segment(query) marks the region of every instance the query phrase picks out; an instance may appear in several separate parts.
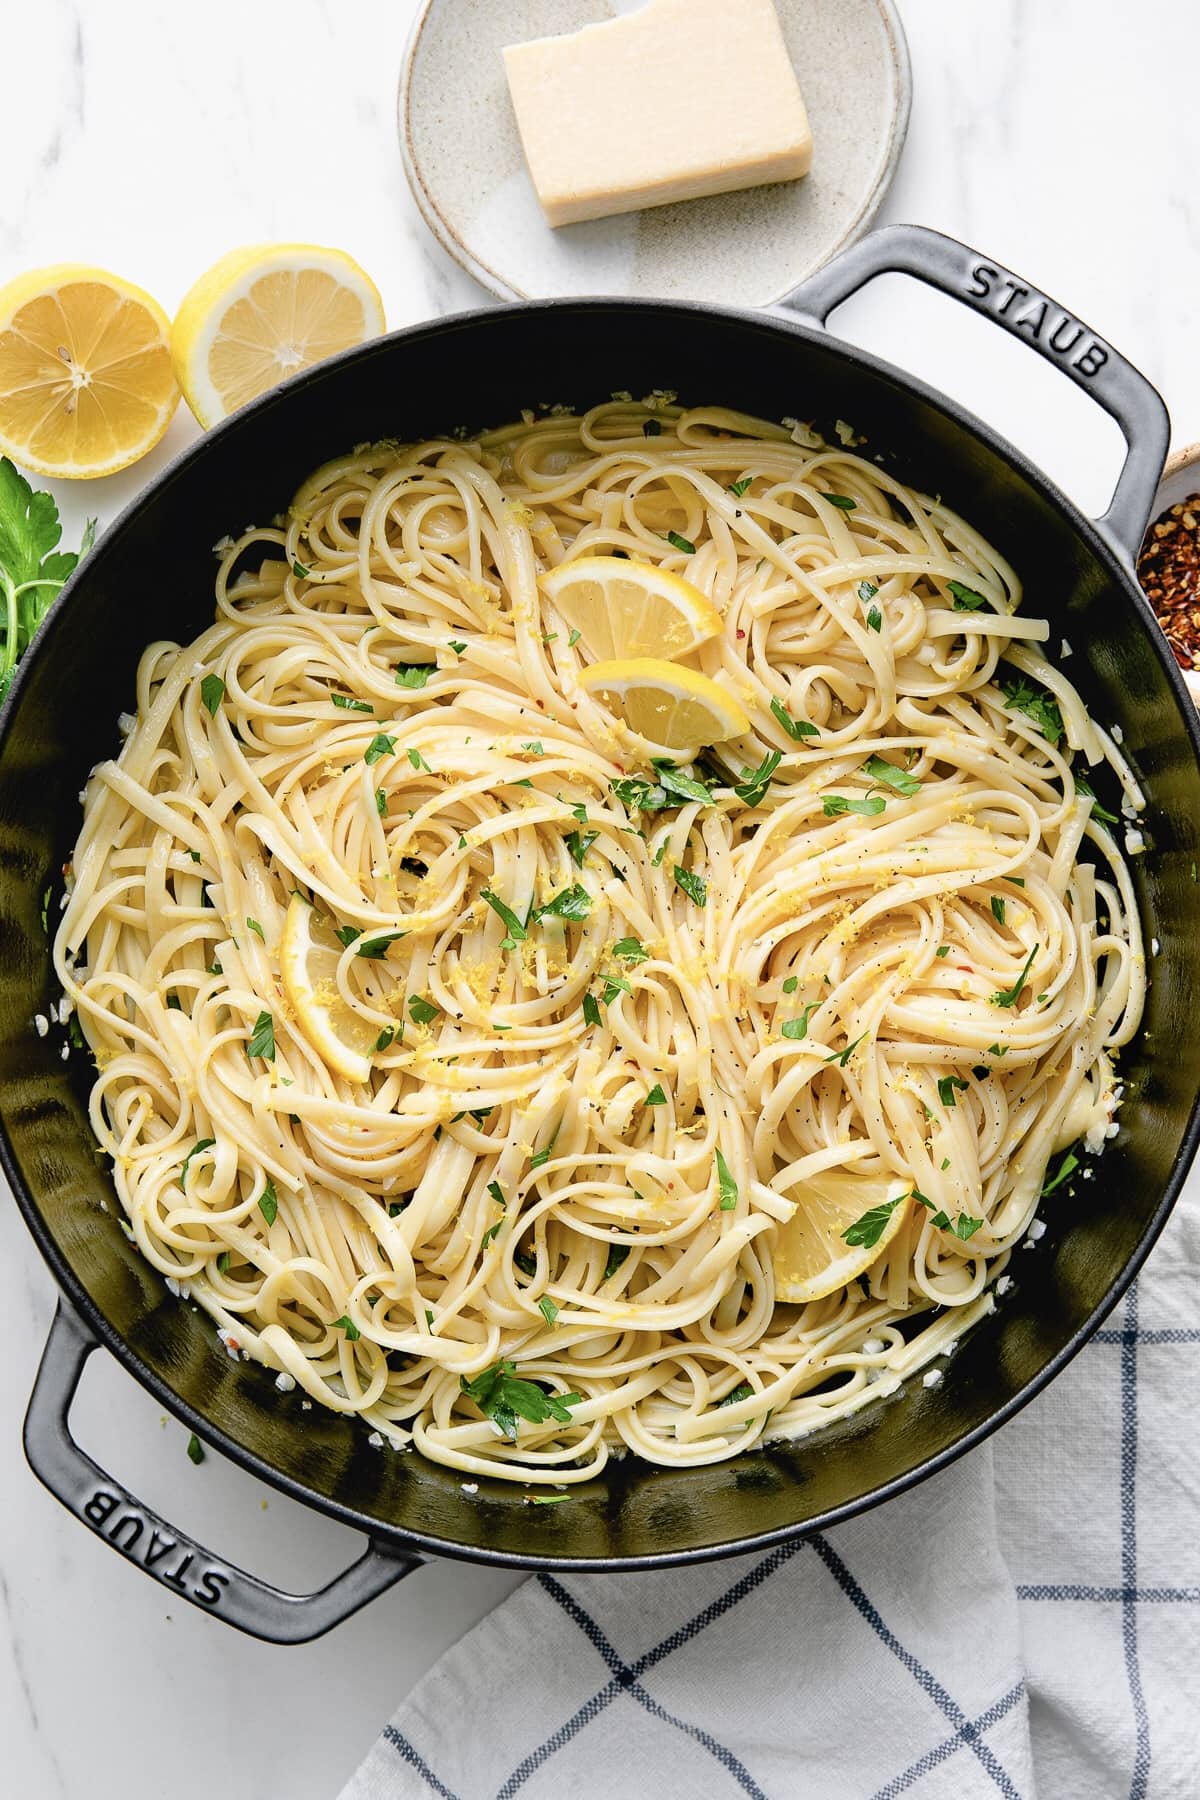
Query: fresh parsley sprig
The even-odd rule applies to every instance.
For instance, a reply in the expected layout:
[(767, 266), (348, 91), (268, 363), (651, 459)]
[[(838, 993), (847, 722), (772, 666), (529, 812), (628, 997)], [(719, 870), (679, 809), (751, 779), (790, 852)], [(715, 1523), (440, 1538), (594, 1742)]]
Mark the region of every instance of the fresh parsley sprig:
[(49, 492), (35, 491), (7, 458), (0, 457), (0, 699), (7, 692), (17, 665), (58, 593), (94, 540), (95, 520), (86, 522), (79, 553), (58, 551), (61, 529), (56, 501)]
[(503, 1436), (515, 1443), (518, 1433), (518, 1418), (533, 1424), (540, 1424), (552, 1419), (565, 1425), (571, 1422), (571, 1407), (581, 1402), (583, 1397), (579, 1393), (556, 1394), (537, 1383), (517, 1377), (515, 1364), (508, 1360), (502, 1360), (472, 1379), (460, 1376), (460, 1389), (499, 1429)]

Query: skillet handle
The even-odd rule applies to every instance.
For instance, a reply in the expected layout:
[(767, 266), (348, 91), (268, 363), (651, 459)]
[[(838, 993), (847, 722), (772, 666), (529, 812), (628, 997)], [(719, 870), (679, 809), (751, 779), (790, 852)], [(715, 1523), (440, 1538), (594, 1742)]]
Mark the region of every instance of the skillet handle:
[(827, 264), (777, 304), (823, 327), (831, 311), (877, 275), (894, 272), (908, 274), (960, 301), (1026, 343), (1089, 394), (1116, 420), (1126, 440), (1127, 455), (1109, 507), (1096, 523), (1126, 562), (1136, 558), (1151, 510), (1169, 440), (1169, 418), (1162, 398), (1148, 380), (1107, 342), (1031, 284), (955, 240), (923, 227), (899, 224), (873, 231)]
[(99, 1342), (73, 1311), (60, 1304), (53, 1321), (25, 1419), (24, 1448), (34, 1473), (64, 1506), (99, 1536), (177, 1596), (253, 1636), (281, 1645), (307, 1642), (339, 1624), (422, 1563), (418, 1555), (396, 1556), (372, 1541), (362, 1557), (320, 1591), (305, 1595), (287, 1593), (214, 1556), (197, 1541), (168, 1524), (104, 1471), (80, 1447), (70, 1432), (69, 1413), (83, 1368)]

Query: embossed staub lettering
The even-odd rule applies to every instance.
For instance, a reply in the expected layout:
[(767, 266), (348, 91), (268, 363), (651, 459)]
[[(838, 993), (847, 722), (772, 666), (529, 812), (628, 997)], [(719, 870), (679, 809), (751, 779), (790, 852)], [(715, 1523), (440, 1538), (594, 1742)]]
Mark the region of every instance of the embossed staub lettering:
[(171, 1584), (187, 1597), (210, 1608), (219, 1607), (231, 1578), (225, 1569), (198, 1561), (198, 1552), (184, 1540), (162, 1533), (129, 1496), (109, 1488), (97, 1488), (83, 1504), (82, 1514), (95, 1530), (128, 1558), (139, 1563), (160, 1580)]
[(1089, 334), (1079, 321), (1044, 297), (1017, 282), (1005, 272), (984, 262), (977, 262), (971, 270), (966, 293), (972, 299), (986, 302), (989, 310), (1004, 320), (1015, 333), (1024, 332), (1079, 374), (1090, 377), (1095, 375), (1108, 360), (1108, 350)]

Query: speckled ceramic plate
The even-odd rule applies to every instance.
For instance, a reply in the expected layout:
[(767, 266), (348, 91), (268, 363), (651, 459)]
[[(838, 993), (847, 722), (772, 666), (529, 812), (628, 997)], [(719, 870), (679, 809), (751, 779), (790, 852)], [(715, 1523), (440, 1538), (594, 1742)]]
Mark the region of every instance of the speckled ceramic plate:
[(813, 170), (805, 179), (558, 228), (546, 226), (524, 162), (500, 52), (505, 44), (571, 32), (590, 22), (637, 9), (636, 0), (424, 0), (406, 51), (399, 92), (400, 140), (409, 182), (427, 224), (449, 253), (484, 285), (505, 299), (610, 293), (709, 300), (756, 307), (778, 299), (866, 229), (886, 192), (902, 147), (909, 115), (911, 84), (906, 43), (892, 0), (777, 0), (779, 15), (807, 108), (814, 140)]

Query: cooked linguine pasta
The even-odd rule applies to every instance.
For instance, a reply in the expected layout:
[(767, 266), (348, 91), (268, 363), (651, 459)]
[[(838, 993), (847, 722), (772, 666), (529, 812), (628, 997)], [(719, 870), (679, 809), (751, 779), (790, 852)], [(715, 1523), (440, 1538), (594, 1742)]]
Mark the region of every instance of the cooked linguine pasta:
[[(1130, 818), (1143, 802), (1121, 754), (1047, 655), (1048, 626), (1020, 614), (1017, 576), (969, 524), (856, 453), (805, 431), (654, 397), (513, 425), (475, 440), (368, 446), (319, 470), (277, 527), (249, 530), (221, 554), (215, 622), (193, 643), (149, 646), (122, 754), (93, 771), (54, 960), (98, 1066), (90, 1111), (134, 1239), (150, 1262), (213, 1317), (230, 1352), (441, 1464), (529, 1483), (579, 1483), (624, 1449), (672, 1467), (726, 1459), (766, 1436), (804, 1435), (897, 1388), (994, 1305), (993, 1286), (1051, 1186), (1115, 1128), (1114, 1053), (1138, 1027), (1146, 976), (1129, 871), (1080, 771), (1101, 763)], [(679, 572), (716, 606), (722, 629), (682, 659), (745, 709), (749, 731), (685, 757), (641, 738), (579, 681), (590, 652), (538, 585), (564, 559), (618, 553)]]

